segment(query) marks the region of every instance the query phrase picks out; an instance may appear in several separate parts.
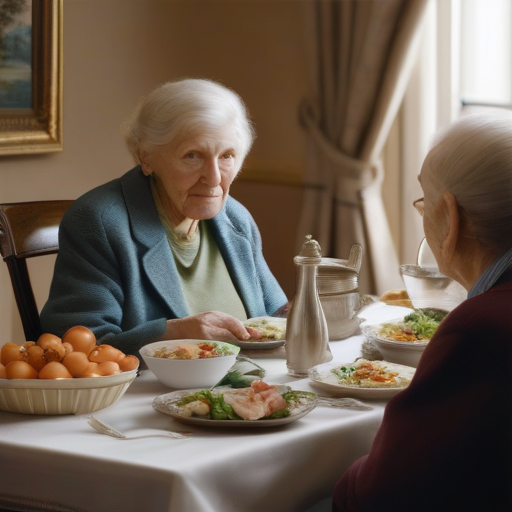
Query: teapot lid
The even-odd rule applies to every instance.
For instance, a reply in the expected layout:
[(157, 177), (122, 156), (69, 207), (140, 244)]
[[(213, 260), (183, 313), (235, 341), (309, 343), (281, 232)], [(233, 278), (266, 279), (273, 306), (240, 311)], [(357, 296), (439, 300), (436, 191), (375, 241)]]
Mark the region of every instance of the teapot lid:
[(312, 235), (308, 234), (306, 237), (299, 255), (294, 258), (294, 262), (301, 264), (309, 264), (307, 263), (317, 264), (321, 263), (322, 259), (321, 248), (318, 242), (312, 238)]
[(360, 244), (356, 243), (351, 246), (351, 248), (348, 260), (333, 258), (322, 258), (319, 269), (322, 273), (329, 274), (358, 274), (362, 263), (363, 250)]

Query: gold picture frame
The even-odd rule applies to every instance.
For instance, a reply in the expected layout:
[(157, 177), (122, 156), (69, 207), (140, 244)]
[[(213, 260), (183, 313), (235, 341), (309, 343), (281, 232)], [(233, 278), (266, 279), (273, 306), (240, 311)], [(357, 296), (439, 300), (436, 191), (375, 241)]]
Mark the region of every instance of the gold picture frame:
[[(30, 84), (30, 104), (12, 107), (8, 103), (0, 105), (0, 155), (32, 154), (62, 151), (62, 20), (63, 0), (28, 0), (32, 12), (27, 14), (31, 23), (31, 61), (29, 74), (30, 78), (24, 81)], [(15, 87), (22, 82), (18, 80), (9, 82), (8, 73), (5, 73), (8, 86)], [(0, 53), (0, 67), (2, 62)], [(3, 69), (9, 69), (7, 65)]]

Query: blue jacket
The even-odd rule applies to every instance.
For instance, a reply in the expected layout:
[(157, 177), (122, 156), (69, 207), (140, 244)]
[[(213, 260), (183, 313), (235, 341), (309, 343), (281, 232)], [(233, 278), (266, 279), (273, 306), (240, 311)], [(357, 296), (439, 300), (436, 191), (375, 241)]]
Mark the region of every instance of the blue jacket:
[[(148, 177), (144, 176), (138, 166), (121, 177), (91, 190), (75, 201), (62, 220), (59, 232), (59, 250), (49, 297), (41, 313), (42, 330), (60, 336), (71, 326), (84, 325), (94, 332), (99, 342), (112, 344), (127, 353), (136, 353), (141, 346), (161, 336), (165, 331), (167, 319), (186, 317), (188, 313), (172, 252), (154, 202)], [(264, 260), (260, 234), (249, 212), (233, 198), (229, 196), (223, 208), (213, 219), (207, 221), (249, 317), (270, 315), (286, 303), (286, 297)]]

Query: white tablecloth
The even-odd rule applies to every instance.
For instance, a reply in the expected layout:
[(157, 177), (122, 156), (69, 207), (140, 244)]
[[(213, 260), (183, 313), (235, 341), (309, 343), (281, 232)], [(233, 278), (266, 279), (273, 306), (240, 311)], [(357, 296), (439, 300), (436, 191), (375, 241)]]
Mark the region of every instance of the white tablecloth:
[[(87, 424), (88, 416), (29, 416), (0, 412), (0, 496), (14, 496), (45, 502), (57, 503), (88, 512), (243, 512), (302, 511), (329, 495), (338, 477), (354, 460), (368, 451), (382, 418), (384, 402), (371, 402), (372, 410), (337, 409), (319, 406), (303, 418), (278, 428), (220, 429), (185, 425), (151, 408), (154, 396), (169, 392), (149, 371), (145, 369), (117, 403), (93, 415), (129, 435), (160, 434), (167, 429), (193, 431), (191, 439), (179, 440), (158, 436), (129, 440), (120, 440), (99, 434)], [(307, 379), (296, 379), (287, 375), (284, 348), (269, 355), (266, 351), (253, 351), (249, 353), (267, 370), (266, 381), (273, 383), (292, 383), (294, 388), (314, 391)], [(359, 356), (363, 336), (357, 335), (345, 340), (330, 343), (335, 362), (348, 362)], [(403, 310), (378, 304), (367, 309), (364, 316), (377, 320), (398, 317)]]

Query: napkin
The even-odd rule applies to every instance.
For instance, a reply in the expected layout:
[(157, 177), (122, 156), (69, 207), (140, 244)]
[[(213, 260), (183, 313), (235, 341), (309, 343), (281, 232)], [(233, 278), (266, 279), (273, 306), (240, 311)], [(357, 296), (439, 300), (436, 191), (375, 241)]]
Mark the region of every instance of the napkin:
[(361, 348), (361, 353), (363, 358), (369, 360), (384, 360), (384, 357), (378, 349), (375, 343), (370, 338), (366, 338), (362, 343)]
[(238, 355), (237, 360), (220, 382), (214, 387), (223, 386), (230, 386), (234, 388), (238, 388), (249, 387), (253, 381), (261, 379), (265, 374), (265, 369), (247, 357)]

